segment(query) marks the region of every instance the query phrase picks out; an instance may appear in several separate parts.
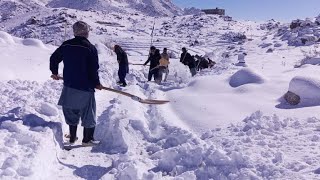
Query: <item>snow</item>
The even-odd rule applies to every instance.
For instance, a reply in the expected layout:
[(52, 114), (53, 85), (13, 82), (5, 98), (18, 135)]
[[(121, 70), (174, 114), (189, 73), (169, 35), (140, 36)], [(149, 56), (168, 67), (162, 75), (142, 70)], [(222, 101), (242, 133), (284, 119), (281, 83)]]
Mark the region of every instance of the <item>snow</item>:
[(113, 0), (108, 2), (109, 1), (98, 0), (90, 1), (79, 3), (75, 2), (71, 2), (68, 0), (54, 0), (47, 5), (54, 8), (63, 7), (82, 10), (101, 10), (109, 12), (113, 12), (116, 11), (121, 12), (132, 11), (138, 13), (138, 12), (153, 16), (166, 15), (177, 15), (181, 13), (181, 9), (179, 8), (170, 1), (166, 0), (152, 0), (148, 1), (134, 0), (127, 0), (117, 1)]
[(264, 83), (264, 81), (265, 81), (263, 77), (252, 70), (248, 68), (245, 68), (238, 71), (230, 77), (230, 81), (229, 82), (230, 86), (234, 87), (238, 87), (247, 84), (252, 84), (250, 83), (259, 84)]
[[(48, 60), (44, 59), (43, 60), (43, 56), (47, 56), (52, 53), (53, 47), (49, 45), (49, 46), (44, 45), (40, 40), (30, 39), (25, 39), (25, 40), (17, 38), (12, 37), (6, 33), (0, 31), (1, 36), (0, 39), (0, 45), (1, 47), (0, 52), (3, 60), (4, 60), (3, 64), (0, 68), (0, 80), (9, 80), (16, 79), (27, 80), (25, 79), (32, 80), (47, 80), (47, 78), (50, 74), (44, 69), (48, 67)], [(25, 49), (28, 53), (23, 53)], [(45, 49), (43, 51), (38, 49)], [(1, 43), (2, 41), (3, 39), (4, 43)]]
[(316, 77), (299, 76), (295, 76), (290, 82), (289, 87), (289, 91), (290, 91), (298, 95), (301, 99), (301, 103), (305, 104), (312, 103), (319, 103), (320, 101), (320, 96), (319, 92), (320, 88), (320, 79)]
[(14, 44), (14, 41), (11, 35), (5, 32), (1, 31), (0, 34), (0, 40), (1, 44)]
[[(0, 179), (173, 179), (318, 179), (319, 167), (320, 118), (318, 114), (320, 97), (318, 92), (320, 87), (317, 46), (292, 42), (302, 37), (318, 35), (318, 25), (311, 20), (305, 21), (299, 29), (289, 29), (289, 25), (272, 20), (261, 24), (248, 21), (227, 21), (222, 17), (214, 15), (195, 14), (171, 17), (150, 17), (145, 14), (158, 15), (157, 11), (170, 15), (176, 7), (170, 5), (171, 1), (111, 1), (93, 1), (88, 4), (75, 4), (70, 1), (59, 1), (36, 0), (30, 1), (1, 1), (0, 36), (0, 97)], [(103, 85), (137, 95), (142, 98), (159, 99), (169, 99), (170, 103), (158, 106), (142, 104), (127, 97), (108, 91), (96, 91), (97, 111), (97, 124), (95, 138), (102, 143), (95, 147), (79, 147), (82, 137), (82, 128), (78, 127), (76, 147), (69, 151), (63, 150), (63, 143), (68, 140), (62, 135), (68, 133), (61, 108), (57, 104), (64, 82), (51, 80), (48, 68), (49, 58), (52, 53), (63, 40), (72, 37), (71, 25), (78, 20), (87, 21), (91, 27), (89, 39), (97, 47), (100, 60), (100, 77)], [(148, 67), (131, 65), (127, 76), (128, 86), (122, 89), (116, 85), (118, 78), (116, 57), (112, 50), (114, 44), (120, 44), (128, 54), (129, 62), (141, 64), (147, 60), (151, 31), (155, 19), (155, 27), (153, 45), (160, 49), (167, 47), (171, 55), (168, 82), (164, 82), (159, 85), (152, 82), (146, 82)], [(178, 62), (182, 47), (186, 47), (192, 55), (201, 55), (211, 59), (217, 63), (212, 69), (204, 69), (192, 78), (188, 67)], [(288, 105), (282, 97), (288, 90), (301, 96), (301, 103), (296, 106)], [(237, 66), (238, 56), (244, 52), (248, 54), (245, 58), (245, 63), (248, 67)], [(168, 12), (156, 7), (146, 12), (144, 8), (166, 6), (160, 3), (164, 3), (170, 6)], [(49, 3), (58, 7), (71, 7), (76, 9), (44, 7)], [(268, 48), (272, 48), (272, 52), (266, 53)], [(304, 26), (308, 22), (312, 22), (310, 26)], [(136, 15), (140, 10), (145, 13)], [(29, 21), (35, 15), (35, 21)], [(59, 66), (61, 74), (63, 66)], [(98, 10), (107, 7), (105, 11)], [(316, 41), (307, 41), (312, 44)]]
[(57, 116), (58, 114), (58, 110), (55, 106), (55, 105), (48, 103), (41, 103), (38, 111), (40, 113), (47, 116)]
[(293, 20), (290, 25), (283, 25), (278, 31), (278, 36), (283, 40), (287, 41), (289, 45), (294, 46), (301, 46), (317, 44), (317, 42), (319, 39), (320, 35), (317, 20), (320, 17), (316, 17), (314, 22), (312, 19), (307, 18), (304, 20), (296, 19), (298, 20)]
[(297, 67), (307, 64), (315, 65), (319, 65), (320, 63), (320, 58), (314, 57), (309, 57), (311, 58), (306, 58), (302, 60), (301, 61), (299, 65)]
[(23, 45), (28, 46), (32, 46), (42, 48), (46, 48), (46, 47), (43, 43), (43, 42), (37, 39), (29, 38), (25, 39), (22, 41), (22, 43)]

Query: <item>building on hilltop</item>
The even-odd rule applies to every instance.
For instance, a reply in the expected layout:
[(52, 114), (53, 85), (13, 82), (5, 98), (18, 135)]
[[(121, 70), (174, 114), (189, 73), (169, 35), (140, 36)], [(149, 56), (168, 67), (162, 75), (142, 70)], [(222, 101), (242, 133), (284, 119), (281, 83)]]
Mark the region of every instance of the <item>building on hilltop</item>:
[(225, 13), (225, 9), (221, 9), (217, 8), (215, 9), (203, 9), (202, 12), (204, 12), (206, 14), (210, 14), (223, 15), (224, 17)]

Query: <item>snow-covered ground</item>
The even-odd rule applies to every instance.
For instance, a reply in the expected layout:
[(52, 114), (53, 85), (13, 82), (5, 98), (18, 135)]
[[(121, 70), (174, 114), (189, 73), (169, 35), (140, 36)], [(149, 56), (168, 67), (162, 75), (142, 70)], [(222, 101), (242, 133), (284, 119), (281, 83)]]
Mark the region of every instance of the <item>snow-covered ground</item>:
[[(147, 179), (151, 180), (164, 179), (303, 179), (320, 179), (320, 153), (319, 149), (320, 137), (320, 118), (318, 114), (320, 85), (319, 57), (307, 57), (319, 55), (316, 46), (289, 46), (296, 30), (284, 30), (284, 26), (274, 21), (261, 24), (247, 21), (226, 21), (223, 17), (204, 15), (193, 15), (155, 18), (142, 15), (122, 14), (116, 13), (107, 14), (100, 11), (84, 11), (64, 8), (52, 9), (42, 5), (50, 1), (32, 1), (34, 6), (19, 3), (19, 8), (13, 8), (10, 1), (0, 2), (1, 13), (0, 50), (0, 136), (0, 179)], [(130, 71), (127, 76), (128, 86), (120, 90), (145, 98), (168, 99), (170, 103), (158, 106), (141, 104), (127, 97), (105, 91), (96, 91), (98, 121), (95, 136), (102, 143), (95, 147), (79, 147), (69, 151), (63, 150), (64, 134), (69, 132), (60, 107), (56, 105), (62, 88), (62, 82), (50, 80), (49, 57), (63, 39), (72, 37), (71, 24), (77, 20), (88, 21), (92, 28), (90, 39), (96, 46), (99, 53), (101, 82), (108, 87), (120, 89), (117, 85), (117, 65), (116, 58), (110, 47), (117, 43), (123, 46), (129, 56), (130, 63), (143, 63), (147, 58), (147, 54), (151, 39), (150, 34), (155, 19), (154, 44), (159, 49), (167, 47), (172, 56), (168, 81), (158, 85), (152, 82), (146, 82), (148, 71), (147, 67), (130, 65)], [(211, 69), (204, 69), (192, 78), (187, 67), (179, 62), (180, 48), (186, 46), (190, 53), (206, 56), (218, 63)], [(285, 102), (283, 96), (288, 90), (295, 93), (301, 97), (301, 102), (297, 106), (292, 106)], [(247, 67), (232, 65), (237, 63), (237, 54), (247, 53), (245, 59)], [(30, 23), (30, 17), (35, 15), (32, 11), (37, 8), (41, 10), (35, 20)], [(314, 24), (310, 29), (315, 33), (318, 27)], [(78, 132), (78, 137), (82, 139), (82, 128)], [(65, 1), (56, 1), (57, 6)], [(299, 31), (308, 32), (305, 27)], [(246, 40), (241, 39), (245, 34)]]

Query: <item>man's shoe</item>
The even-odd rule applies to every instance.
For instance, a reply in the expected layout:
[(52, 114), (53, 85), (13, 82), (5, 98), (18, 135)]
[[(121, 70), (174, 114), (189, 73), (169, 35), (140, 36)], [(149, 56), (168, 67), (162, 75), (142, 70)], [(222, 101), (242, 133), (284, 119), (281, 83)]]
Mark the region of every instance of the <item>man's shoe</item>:
[(94, 146), (100, 144), (100, 141), (98, 141), (90, 140), (90, 141), (86, 143), (84, 142), (82, 142), (82, 146), (86, 146), (86, 147), (90, 146)]
[(74, 144), (77, 139), (78, 139), (76, 135), (77, 133), (77, 126), (73, 126), (69, 125), (69, 136), (70, 134), (69, 141), (71, 145), (71, 143)]
[(74, 141), (69, 140), (69, 144), (71, 145), (75, 144), (75, 143), (78, 139), (78, 138), (77, 136), (74, 140)]
[(89, 142), (94, 140), (94, 136), (93, 138), (94, 135), (95, 127), (91, 128), (84, 128), (83, 134), (83, 138), (82, 143), (89, 143)]
[(75, 143), (78, 139), (78, 137), (75, 137), (75, 139), (71, 141), (70, 138), (70, 134), (65, 134), (64, 137), (68, 139), (69, 139), (69, 144), (71, 144), (71, 145)]

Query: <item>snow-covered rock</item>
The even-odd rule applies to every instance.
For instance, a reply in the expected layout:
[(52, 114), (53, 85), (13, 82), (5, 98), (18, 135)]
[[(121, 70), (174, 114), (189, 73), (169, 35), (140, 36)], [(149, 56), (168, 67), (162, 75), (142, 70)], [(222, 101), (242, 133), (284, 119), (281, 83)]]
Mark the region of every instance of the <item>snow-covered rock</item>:
[(264, 48), (268, 47), (272, 45), (272, 43), (263, 43), (259, 45), (259, 47)]
[(300, 20), (300, 19), (292, 21), (290, 25), (290, 29), (289, 27), (283, 26), (280, 28), (278, 30), (277, 36), (280, 36), (281, 40), (288, 41), (288, 45), (293, 46), (306, 46), (314, 44), (318, 42), (320, 37), (320, 31), (318, 27), (317, 20), (314, 23), (311, 19), (307, 18), (306, 20)]
[(225, 40), (229, 42), (241, 42), (246, 40), (247, 38), (245, 34), (237, 32), (228, 32), (224, 34), (223, 34), (221, 38), (223, 40)]
[(190, 7), (192, 8), (184, 8), (183, 10), (183, 14), (186, 15), (198, 14), (202, 14), (205, 12), (200, 11), (202, 10), (194, 7)]
[(243, 68), (235, 73), (230, 77), (229, 82), (230, 86), (235, 87), (241, 86), (247, 84), (260, 84), (265, 82), (265, 78), (252, 70), (253, 69), (247, 68)]
[(319, 65), (320, 63), (320, 58), (316, 57), (309, 57), (302, 59), (296, 67), (300, 67), (307, 64), (315, 65)]
[(280, 26), (281, 23), (274, 20), (274, 19), (270, 19), (272, 20), (269, 20), (265, 23), (260, 25), (260, 29), (263, 30), (270, 30), (268, 31), (276, 29)]
[(289, 86), (289, 91), (290, 91), (298, 95), (301, 99), (301, 103), (306, 104), (310, 104), (320, 102), (320, 80), (319, 78), (303, 76), (296, 76), (290, 81)]
[(281, 47), (282, 45), (282, 43), (276, 43), (275, 42), (274, 47)]

